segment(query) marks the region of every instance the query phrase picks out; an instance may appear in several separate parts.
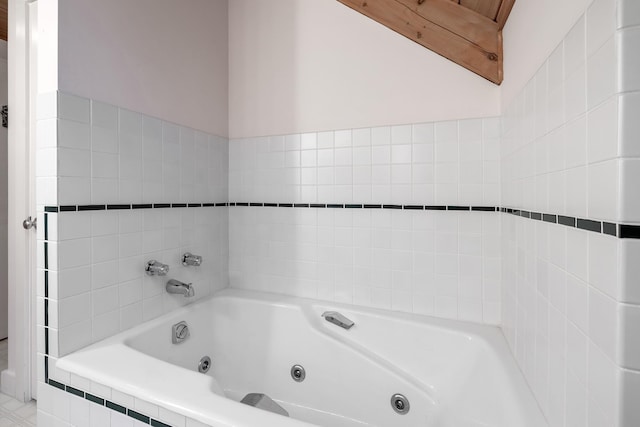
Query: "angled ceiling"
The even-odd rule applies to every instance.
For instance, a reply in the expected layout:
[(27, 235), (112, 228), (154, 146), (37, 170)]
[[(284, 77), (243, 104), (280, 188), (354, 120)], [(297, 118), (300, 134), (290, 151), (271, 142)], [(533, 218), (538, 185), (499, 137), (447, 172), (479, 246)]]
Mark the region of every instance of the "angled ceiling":
[(516, 0), (337, 0), (342, 3), (423, 46), (439, 54), (498, 85), (503, 81), (503, 65), (502, 30)]

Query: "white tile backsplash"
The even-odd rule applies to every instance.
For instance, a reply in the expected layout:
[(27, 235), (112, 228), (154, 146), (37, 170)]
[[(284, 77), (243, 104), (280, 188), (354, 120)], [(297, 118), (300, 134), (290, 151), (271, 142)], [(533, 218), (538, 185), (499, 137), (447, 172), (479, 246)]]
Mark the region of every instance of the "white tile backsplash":
[[(126, 210), (48, 213), (49, 297), (50, 355), (63, 355), (189, 302), (165, 296), (159, 286), (155, 292), (146, 292), (143, 272), (146, 261), (155, 258), (171, 265), (173, 277), (194, 283), (198, 299), (227, 284), (227, 207), (210, 207), (155, 210)], [(41, 178), (38, 187), (38, 206), (102, 204), (123, 204), (198, 202), (227, 202), (227, 141), (223, 138), (198, 132), (113, 106), (62, 93), (42, 96), (49, 104), (57, 100), (56, 107), (47, 106), (38, 124), (39, 152), (43, 161), (39, 163), (39, 176), (54, 176), (53, 186)], [(179, 254), (186, 251), (202, 255), (206, 262), (195, 272), (186, 270), (179, 262)], [(42, 255), (44, 233), (39, 231), (39, 268), (45, 268)], [(158, 174), (150, 169), (145, 175), (145, 166), (157, 168)], [(154, 190), (143, 196), (143, 189)], [(51, 115), (58, 110), (58, 118)]]
[[(495, 324), (499, 322), (500, 294), (499, 249), (500, 221), (497, 213), (326, 209), (285, 209), (236, 207), (230, 209), (230, 272), (232, 286), (255, 289)], [(498, 150), (499, 127), (497, 118), (448, 122), (296, 135), (235, 140), (230, 143), (230, 200), (244, 202), (417, 204), (422, 205), (462, 204), (495, 206), (500, 203)], [(297, 254), (288, 250), (289, 244), (296, 244)], [(484, 180), (496, 190), (485, 191)]]

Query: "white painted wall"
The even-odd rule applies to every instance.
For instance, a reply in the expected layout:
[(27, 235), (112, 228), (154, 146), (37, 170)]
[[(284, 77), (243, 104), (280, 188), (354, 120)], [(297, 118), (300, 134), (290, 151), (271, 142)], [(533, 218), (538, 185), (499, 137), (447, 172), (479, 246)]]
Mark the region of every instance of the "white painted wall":
[[(8, 307), (7, 303), (8, 299), (7, 262), (8, 253), (7, 226), (7, 203), (8, 199), (7, 190), (7, 170), (8, 162), (7, 155), (8, 137), (6, 128), (0, 127), (0, 339), (6, 338), (8, 334)], [(8, 95), (7, 78), (7, 42), (0, 40), (0, 107), (7, 104)]]
[(58, 2), (59, 26), (59, 47), (58, 88), (62, 91), (105, 102), (218, 135), (226, 136), (228, 123), (227, 0), (135, 0), (67, 0)]
[(236, 138), (445, 120), (499, 115), (500, 88), (478, 76), (393, 32), (334, 0), (301, 1), (297, 0), (234, 0), (229, 2), (229, 91), (230, 137)]
[(517, 0), (503, 31), (504, 47), (504, 80), (501, 86), (502, 109), (506, 109), (512, 101), (550, 55), (567, 34), (593, 0)]

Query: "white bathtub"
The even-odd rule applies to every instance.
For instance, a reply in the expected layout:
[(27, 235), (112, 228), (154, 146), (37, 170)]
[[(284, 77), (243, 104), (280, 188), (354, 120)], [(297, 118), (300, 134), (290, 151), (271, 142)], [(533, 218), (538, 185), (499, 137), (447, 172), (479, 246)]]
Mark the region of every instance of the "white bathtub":
[[(255, 292), (225, 290), (209, 299), (181, 309), (60, 359), (57, 367), (212, 426), (299, 426), (318, 425), (332, 427), (370, 426), (401, 427), (518, 427), (547, 425), (499, 330), (495, 328), (458, 322)], [(238, 403), (247, 393), (266, 393), (290, 413), (288, 418)], [(325, 321), (320, 315), (327, 310), (337, 310), (356, 323), (349, 331)], [(171, 344), (172, 325), (180, 321), (188, 322), (191, 336), (182, 344)], [(405, 395), (411, 404), (409, 412), (401, 416), (392, 409), (390, 399), (395, 392)], [(304, 382), (294, 382), (289, 371), (297, 363), (307, 370)], [(212, 359), (212, 367), (206, 375), (196, 370), (201, 357), (207, 355)]]

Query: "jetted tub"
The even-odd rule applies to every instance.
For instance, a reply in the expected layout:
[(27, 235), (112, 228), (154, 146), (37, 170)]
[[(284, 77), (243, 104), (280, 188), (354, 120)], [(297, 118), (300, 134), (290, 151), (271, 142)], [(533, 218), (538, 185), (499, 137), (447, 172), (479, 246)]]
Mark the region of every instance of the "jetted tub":
[[(498, 328), (433, 318), (269, 294), (228, 289), (218, 293), (211, 298), (180, 309), (58, 360), (57, 367), (212, 426), (303, 426), (316, 425), (332, 427), (378, 426), (383, 427), (523, 427), (547, 425)], [(247, 393), (265, 393), (290, 414), (289, 418), (239, 403)], [(328, 322), (321, 315), (327, 311), (337, 311), (356, 323), (348, 330)], [(172, 344), (172, 326), (182, 321), (188, 324), (191, 336), (179, 344)], [(392, 406), (392, 397), (395, 393), (404, 395), (410, 404), (408, 414), (398, 414)], [(301, 365), (307, 373), (303, 382), (294, 381), (291, 370), (294, 365)], [(202, 356), (211, 357), (211, 369), (206, 373), (197, 372)]]

